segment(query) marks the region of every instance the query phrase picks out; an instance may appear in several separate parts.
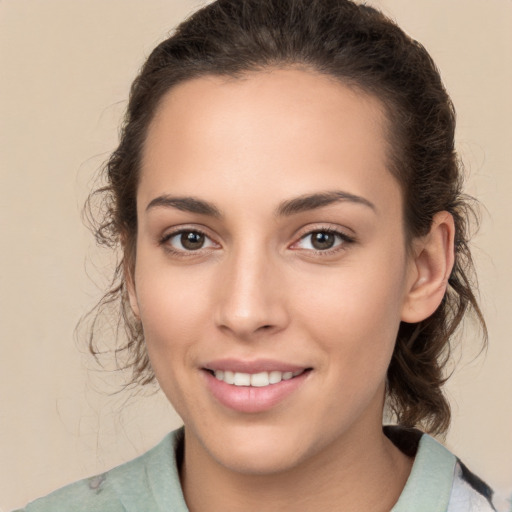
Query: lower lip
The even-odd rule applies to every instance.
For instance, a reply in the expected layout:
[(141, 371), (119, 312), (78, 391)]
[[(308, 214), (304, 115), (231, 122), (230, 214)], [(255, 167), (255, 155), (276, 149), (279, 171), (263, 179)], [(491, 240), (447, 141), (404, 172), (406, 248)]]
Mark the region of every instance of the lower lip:
[(239, 386), (228, 384), (218, 379), (208, 371), (204, 370), (208, 388), (214, 397), (224, 406), (238, 412), (247, 413), (257, 413), (267, 411), (275, 407), (292, 394), (302, 385), (311, 372), (306, 371), (296, 377), (263, 387)]

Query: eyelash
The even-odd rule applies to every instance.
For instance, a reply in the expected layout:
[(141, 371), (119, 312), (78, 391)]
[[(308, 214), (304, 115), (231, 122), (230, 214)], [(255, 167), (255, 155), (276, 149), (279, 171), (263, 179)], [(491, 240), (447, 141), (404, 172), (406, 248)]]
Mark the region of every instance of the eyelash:
[(204, 236), (204, 238), (212, 242), (211, 238), (203, 231), (197, 228), (184, 228), (165, 234), (159, 241), (159, 245), (163, 246), (165, 250), (173, 255), (180, 257), (188, 257), (197, 255), (200, 252), (205, 249), (211, 249), (209, 248), (204, 248), (202, 247), (196, 250), (177, 249), (170, 245), (169, 241), (175, 237), (188, 233), (192, 233)]
[[(324, 250), (318, 249), (294, 249), (297, 250), (302, 250), (311, 254), (322, 256), (328, 256), (346, 249), (346, 246), (355, 243), (356, 239), (339, 230), (328, 227), (319, 227), (310, 230), (303, 234), (297, 241), (293, 243), (291, 247), (295, 245), (316, 233), (332, 234), (338, 239), (339, 243), (333, 247)], [(187, 229), (181, 229), (165, 234), (159, 241), (159, 245), (163, 246), (166, 251), (178, 257), (189, 257), (194, 256), (206, 249), (210, 252), (212, 247), (202, 247), (196, 250), (177, 249), (170, 245), (169, 241), (176, 237), (187, 233), (191, 233), (203, 236), (212, 243), (212, 246), (217, 244), (202, 230), (195, 228), (189, 228)]]
[(339, 230), (329, 227), (319, 227), (308, 231), (299, 238), (299, 240), (291, 245), (295, 245), (301, 241), (317, 233), (329, 234), (333, 235), (338, 239), (339, 243), (333, 247), (324, 250), (318, 249), (306, 249), (307, 252), (322, 256), (328, 256), (336, 253), (340, 251), (346, 250), (346, 246), (355, 243), (355, 238)]

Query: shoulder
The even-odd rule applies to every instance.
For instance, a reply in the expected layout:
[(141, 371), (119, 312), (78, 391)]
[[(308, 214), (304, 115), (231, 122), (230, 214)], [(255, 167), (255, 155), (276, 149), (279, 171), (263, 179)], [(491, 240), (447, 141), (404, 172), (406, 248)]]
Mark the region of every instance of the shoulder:
[(411, 473), (400, 498), (391, 512), (406, 512), (412, 510), (416, 512), (491, 512), (495, 510), (492, 504), (492, 491), (484, 482), (468, 470), (466, 466), (454, 455), (447, 449), (433, 438), (414, 429), (406, 429), (394, 427), (386, 427), (385, 432), (395, 445), (408, 455), (414, 457), (414, 462)]
[(493, 492), (490, 487), (477, 476), (475, 475), (459, 460), (456, 467), (448, 511), (449, 512), (490, 512), (495, 511), (492, 501)]
[(113, 488), (109, 473), (108, 473), (79, 481), (58, 490), (45, 497), (40, 498), (29, 504), (26, 507), (14, 512), (63, 512), (69, 510), (71, 506), (78, 512), (92, 511), (113, 512), (120, 512), (125, 510), (117, 495), (117, 490)]
[(31, 503), (18, 512), (68, 512), (72, 510), (76, 512), (125, 512), (133, 510), (142, 510), (150, 512), (169, 509), (167, 501), (172, 498), (178, 506), (175, 510), (182, 510), (183, 501), (176, 462), (176, 454), (178, 447), (182, 442), (183, 432), (179, 430), (169, 434), (155, 447), (139, 457), (105, 473), (73, 483)]

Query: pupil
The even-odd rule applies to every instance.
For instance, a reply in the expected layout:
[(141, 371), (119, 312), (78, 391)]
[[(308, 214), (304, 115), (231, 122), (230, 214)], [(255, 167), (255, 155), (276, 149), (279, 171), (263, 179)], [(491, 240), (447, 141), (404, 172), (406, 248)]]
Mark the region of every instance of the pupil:
[(188, 232), (181, 235), (181, 243), (184, 248), (191, 250), (195, 250), (199, 249), (203, 246), (204, 242), (204, 235), (200, 233), (194, 232)]
[(328, 249), (334, 246), (335, 238), (334, 234), (326, 232), (314, 232), (312, 238), (312, 245), (317, 249)]

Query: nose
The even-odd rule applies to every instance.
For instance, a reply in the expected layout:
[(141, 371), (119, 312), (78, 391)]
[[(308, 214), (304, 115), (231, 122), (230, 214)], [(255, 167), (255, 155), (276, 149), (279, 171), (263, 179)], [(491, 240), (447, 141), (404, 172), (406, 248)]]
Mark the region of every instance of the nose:
[(223, 262), (223, 267), (218, 285), (219, 293), (217, 297), (215, 320), (218, 328), (230, 334), (238, 339), (250, 340), (264, 333), (270, 334), (279, 332), (288, 325), (289, 317), (286, 305), (286, 288), (283, 275), (276, 257), (271, 256), (252, 247), (245, 247), (234, 253)]

